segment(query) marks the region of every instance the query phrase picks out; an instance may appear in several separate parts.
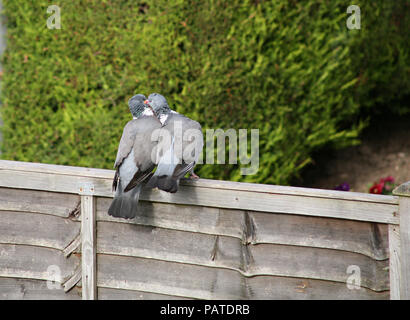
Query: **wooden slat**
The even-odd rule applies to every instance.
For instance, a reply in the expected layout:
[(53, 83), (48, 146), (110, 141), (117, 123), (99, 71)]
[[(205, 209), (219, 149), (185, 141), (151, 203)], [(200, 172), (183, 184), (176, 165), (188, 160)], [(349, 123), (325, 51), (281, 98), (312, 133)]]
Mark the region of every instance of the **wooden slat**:
[(240, 239), (230, 237), (209, 235), (120, 223), (98, 222), (97, 253), (148, 258), (166, 261), (194, 264), (212, 267), (227, 268), (240, 272), (243, 276), (248, 277), (267, 274), (272, 275), (321, 279), (346, 283), (347, 275), (346, 271), (349, 265), (358, 265), (361, 270), (361, 285), (377, 291), (388, 290), (388, 261), (375, 261), (364, 255), (337, 250), (332, 250), (317, 248), (269, 244), (249, 245), (243, 245)]
[(9, 244), (0, 244), (0, 253), (1, 257), (0, 262), (0, 277), (8, 277), (34, 279), (54, 281), (55, 280), (54, 266), (58, 267), (60, 271), (60, 275), (62, 280), (68, 279), (74, 274), (80, 263), (78, 258), (72, 254), (67, 260), (63, 255), (62, 251), (54, 249), (41, 247)]
[(401, 283), (400, 296), (401, 299), (410, 300), (410, 192), (408, 196), (400, 198), (399, 206), (400, 224), (400, 262), (401, 266), (400, 279)]
[[(375, 202), (367, 201), (358, 201), (356, 196), (350, 200), (321, 197), (287, 194), (279, 194), (264, 192), (246, 191), (230, 189), (215, 189), (206, 187), (182, 185), (176, 195), (157, 190), (144, 190), (141, 195), (141, 199), (149, 201), (182, 204), (207, 206), (231, 209), (254, 210), (259, 211), (329, 217), (394, 224), (398, 224), (397, 205), (393, 204), (379, 203), (375, 197)], [(79, 185), (85, 182), (93, 184), (95, 188), (95, 195), (111, 197), (111, 179), (95, 178), (80, 176), (61, 175), (48, 173), (17, 171), (2, 169), (0, 173), (1, 183), (10, 187), (63, 192), (72, 192), (77, 193)], [(380, 202), (384, 201), (380, 197)]]
[(82, 242), (81, 240), (82, 270), (82, 296), (83, 300), (92, 300), (96, 299), (96, 261), (95, 222), (95, 200), (93, 196), (89, 195), (81, 195), (81, 234)]
[[(131, 221), (109, 217), (107, 211), (112, 199), (98, 197), (97, 202), (97, 221), (110, 221), (148, 225), (171, 229), (236, 237), (254, 244), (262, 243), (285, 244), (344, 250), (361, 253), (378, 260), (388, 259), (388, 247), (387, 226), (373, 223), (328, 218), (308, 217), (296, 215), (272, 214), (256, 212), (250, 212), (246, 215), (244, 211), (203, 207), (155, 203), (140, 201), (140, 211), (136, 218)], [(253, 234), (247, 234), (246, 226), (248, 218), (253, 225)]]
[(362, 287), (358, 289), (348, 289), (346, 284), (328, 281), (295, 278), (283, 277), (257, 276), (257, 277), (246, 279), (250, 294), (250, 299), (269, 299), (304, 300), (389, 300), (389, 291), (376, 292)]
[(191, 298), (208, 299), (245, 299), (247, 296), (243, 284), (243, 278), (238, 272), (226, 269), (210, 268), (201, 266), (189, 265), (161, 261), (157, 260), (98, 254), (97, 262), (98, 264), (97, 270), (98, 274), (97, 281), (99, 287), (134, 290)]
[(390, 285), (390, 300), (400, 300), (400, 277), (401, 279), (400, 272), (401, 274), (400, 265), (400, 230), (398, 225), (388, 225), (389, 239), (389, 246), (390, 256), (389, 263)]
[(147, 191), (147, 197), (143, 194), (140, 198), (150, 201), (194, 205), (212, 206), (214, 207), (247, 210), (280, 213), (339, 218), (346, 219), (387, 223), (398, 223), (398, 217), (396, 216), (397, 210), (397, 205), (375, 203), (333, 199), (320, 198), (290, 195), (280, 195), (242, 191), (222, 190), (223, 189), (215, 190), (208, 188), (193, 188), (182, 186), (176, 194), (171, 194), (157, 190)]
[(199, 299), (388, 299), (388, 291), (377, 293), (362, 287), (358, 290), (349, 290), (345, 283), (338, 283), (327, 281), (281, 277), (259, 276), (248, 278), (241, 277), (238, 272), (231, 270), (167, 262), (156, 260), (98, 254), (98, 288), (109, 288), (141, 291)]
[(85, 183), (89, 183), (95, 186), (96, 195), (113, 196), (111, 189), (112, 179), (91, 177), (76, 175), (72, 175), (24, 171), (17, 171), (2, 169), (4, 170), (0, 170), (0, 187), (17, 188), (49, 191), (53, 192), (72, 193), (78, 194), (79, 187)]
[(80, 230), (80, 223), (72, 220), (50, 215), (22, 212), (0, 211), (0, 243), (33, 245), (53, 248), (63, 250), (76, 236)]
[(300, 196), (313, 197), (359, 201), (368, 202), (374, 202), (390, 204), (398, 204), (398, 197), (386, 195), (379, 195), (355, 192), (348, 192), (333, 190), (317, 189), (313, 188), (297, 187), (274, 185), (238, 182), (218, 180), (202, 179), (196, 180), (187, 179), (181, 180), (181, 184), (186, 186), (219, 189), (225, 189), (241, 191), (249, 191), (253, 192), (274, 194), (278, 195), (282, 194), (287, 195), (296, 195)]
[(249, 273), (254, 274), (269, 274), (281, 276), (297, 277), (335, 281), (337, 282), (346, 283), (349, 274), (347, 272), (349, 266), (356, 266), (360, 268), (361, 280), (361, 286), (377, 291), (384, 291), (389, 289), (389, 281), (388, 260), (382, 261), (376, 261), (363, 255), (335, 250), (324, 249), (305, 247), (278, 245), (257, 245), (255, 246), (249, 246)]
[(106, 221), (146, 225), (178, 230), (205, 233), (232, 236), (240, 238), (244, 237), (245, 220), (245, 215), (244, 211), (238, 210), (223, 209), (210, 207), (181, 205), (143, 201), (139, 201), (139, 211), (135, 219), (129, 220), (110, 217), (107, 212), (112, 199), (110, 198), (97, 197), (97, 221)]
[(242, 247), (241, 240), (236, 238), (210, 235), (206, 234), (187, 232), (137, 225), (120, 223), (98, 222), (97, 229), (97, 252), (102, 253), (158, 259), (168, 261), (180, 262), (210, 266), (216, 266), (229, 268), (237, 270), (244, 269), (242, 265)]
[(98, 288), (98, 294), (99, 300), (188, 300), (190, 299), (176, 296), (159, 294), (147, 292), (130, 290), (119, 289), (105, 288)]
[(252, 228), (253, 232), (250, 236), (249, 242), (254, 244), (265, 243), (294, 245), (343, 250), (363, 254), (377, 260), (383, 260), (388, 259), (389, 255), (387, 225), (367, 222), (342, 220), (341, 219), (310, 217), (296, 215), (274, 214), (269, 214), (258, 212), (249, 212), (249, 217), (253, 226)]
[(75, 209), (79, 202), (79, 196), (67, 193), (59, 193), (43, 191), (18, 189), (6, 188), (0, 188), (0, 210), (14, 211), (18, 211), (49, 214), (67, 218)]
[(410, 300), (410, 181), (402, 184), (394, 189), (393, 192), (394, 195), (399, 196), (399, 209), (400, 223), (399, 228), (400, 250), (399, 260), (400, 264), (400, 299)]
[(92, 177), (105, 178), (112, 179), (114, 175), (114, 171), (105, 169), (91, 168), (72, 166), (58, 165), (41, 163), (29, 162), (18, 161), (0, 160), (0, 170), (8, 170), (28, 172), (41, 173), (56, 174), (73, 175), (87, 177)]
[(74, 289), (66, 293), (64, 291), (62, 288), (58, 289), (51, 289), (47, 286), (47, 282), (43, 280), (38, 280), (15, 278), (8, 278), (0, 277), (0, 300), (77, 300), (81, 299), (81, 294), (78, 290)]
[[(204, 179), (194, 180), (186, 180), (182, 179), (181, 184), (187, 186), (217, 189), (227, 189), (241, 191), (247, 191), (277, 194), (297, 195), (350, 200), (374, 202), (393, 204), (398, 204), (398, 197), (392, 196), (379, 195), (351, 192), (344, 192), (332, 190), (323, 190), (310, 188), (290, 187), (286, 186), (266, 185), (251, 183), (242, 183), (226, 181)], [(38, 163), (14, 161), (0, 160), (0, 172), (3, 170), (8, 170), (39, 173), (60, 174), (94, 178), (99, 178), (111, 180), (115, 174), (113, 170), (57, 165)]]

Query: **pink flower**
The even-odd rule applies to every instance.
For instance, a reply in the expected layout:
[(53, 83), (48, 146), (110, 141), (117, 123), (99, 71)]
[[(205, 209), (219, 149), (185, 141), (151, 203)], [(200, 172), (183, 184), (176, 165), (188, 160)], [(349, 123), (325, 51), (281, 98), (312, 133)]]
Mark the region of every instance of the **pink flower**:
[(381, 182), (377, 184), (376, 183), (370, 188), (369, 192), (372, 193), (377, 194), (381, 194), (383, 190), (384, 184), (385, 183)]
[(380, 180), (383, 180), (383, 182), (389, 182), (394, 183), (394, 179), (395, 180), (392, 176), (389, 176)]

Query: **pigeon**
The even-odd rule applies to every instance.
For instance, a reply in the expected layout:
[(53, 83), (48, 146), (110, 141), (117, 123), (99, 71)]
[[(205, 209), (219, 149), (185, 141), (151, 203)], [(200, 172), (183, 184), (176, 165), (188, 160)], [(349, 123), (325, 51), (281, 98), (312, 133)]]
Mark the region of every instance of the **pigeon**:
[(119, 145), (117, 155), (114, 166), (116, 170), (112, 186), (115, 195), (107, 213), (114, 217), (119, 217), (127, 219), (134, 218), (137, 213), (137, 208), (139, 197), (141, 191), (142, 183), (149, 178), (155, 166), (151, 156), (152, 151), (156, 144), (156, 142), (151, 141), (151, 133), (162, 126), (160, 122), (149, 105), (143, 103), (147, 99), (143, 94), (139, 94), (132, 97), (128, 102), (130, 110), (133, 116), (133, 120), (129, 121), (124, 127), (122, 136)]
[(170, 109), (166, 99), (161, 95), (157, 93), (151, 93), (145, 103), (151, 107), (161, 123), (162, 127), (159, 137), (163, 137), (162, 142), (158, 142), (157, 149), (161, 153), (160, 143), (163, 146), (162, 153), (157, 156), (157, 167), (155, 172), (148, 182), (146, 187), (155, 188), (172, 193), (177, 192), (179, 185), (179, 181), (189, 172), (192, 178), (199, 178), (194, 172), (194, 168), (198, 161), (198, 159), (203, 147), (203, 136), (201, 126), (198, 122), (191, 119)]

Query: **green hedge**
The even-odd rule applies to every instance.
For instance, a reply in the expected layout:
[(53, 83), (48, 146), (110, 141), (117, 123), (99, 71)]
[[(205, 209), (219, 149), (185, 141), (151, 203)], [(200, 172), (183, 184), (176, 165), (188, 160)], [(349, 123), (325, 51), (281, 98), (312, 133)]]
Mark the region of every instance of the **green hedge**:
[[(409, 15), (407, 1), (358, 1), (362, 14), (362, 30), (346, 29), (346, 9), (350, 1), (335, 0), (309, 1), (137, 1), (133, 0), (113, 1), (25, 1), (3, 0), (7, 21), (8, 37), (7, 50), (3, 58), (4, 72), (2, 82), (3, 158), (7, 159), (106, 168), (112, 168), (123, 126), (130, 118), (127, 101), (135, 93), (162, 92), (175, 109), (201, 122), (204, 128), (256, 128), (260, 130), (260, 169), (257, 175), (241, 176), (238, 165), (201, 165), (198, 172), (202, 177), (280, 184), (288, 184), (310, 160), (311, 153), (326, 145), (347, 146), (356, 143), (363, 123), (360, 119), (376, 110), (383, 111), (386, 105), (399, 114), (409, 113), (409, 107), (402, 102), (409, 94), (409, 49), (404, 27)], [(51, 3), (61, 6), (61, 30), (46, 29), (47, 8)]]

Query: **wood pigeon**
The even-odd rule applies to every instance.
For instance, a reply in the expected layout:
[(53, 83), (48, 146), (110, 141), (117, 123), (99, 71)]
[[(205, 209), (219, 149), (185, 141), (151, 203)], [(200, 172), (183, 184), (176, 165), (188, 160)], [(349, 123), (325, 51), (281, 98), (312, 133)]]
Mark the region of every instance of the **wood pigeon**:
[(170, 109), (165, 97), (157, 93), (152, 93), (145, 102), (148, 105), (152, 108), (162, 125), (159, 135), (163, 140), (158, 142), (157, 151), (159, 151), (157, 158), (157, 168), (153, 176), (151, 177), (146, 186), (152, 188), (156, 187), (167, 192), (175, 193), (178, 189), (180, 179), (189, 172), (192, 178), (199, 178), (193, 171), (203, 147), (203, 136), (201, 126), (198, 122), (190, 119)]
[(112, 185), (113, 191), (116, 191), (114, 198), (108, 210), (108, 214), (114, 217), (119, 217), (128, 219), (136, 216), (138, 202), (142, 184), (150, 175), (155, 167), (155, 164), (151, 156), (153, 149), (157, 143), (151, 139), (151, 135), (154, 130), (161, 128), (161, 124), (150, 106), (144, 103), (146, 96), (139, 94), (131, 98), (128, 103), (133, 119), (125, 125), (119, 145), (114, 167), (116, 171)]

